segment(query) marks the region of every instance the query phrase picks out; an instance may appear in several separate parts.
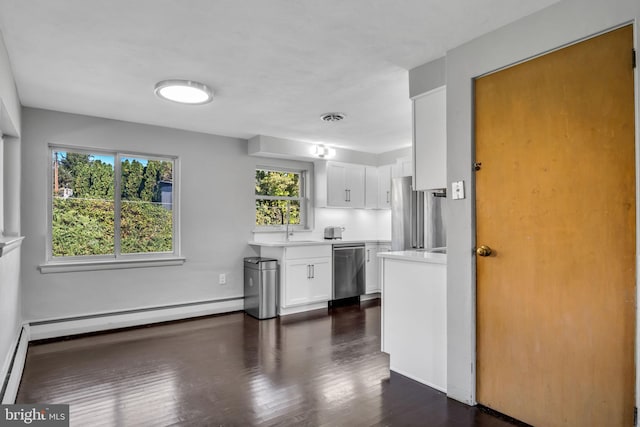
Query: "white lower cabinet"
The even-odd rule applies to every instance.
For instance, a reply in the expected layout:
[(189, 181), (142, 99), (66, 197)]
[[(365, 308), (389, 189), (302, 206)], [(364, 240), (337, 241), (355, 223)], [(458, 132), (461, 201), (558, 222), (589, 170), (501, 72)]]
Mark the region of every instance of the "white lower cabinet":
[[(328, 307), (327, 303), (333, 298), (333, 254), (331, 242), (323, 242), (316, 245), (303, 244), (295, 247), (293, 243), (281, 246), (265, 245), (260, 247), (260, 256), (277, 259), (279, 264), (278, 315), (285, 315)], [(380, 292), (381, 286), (381, 281), (379, 277), (380, 265), (377, 255), (379, 251), (390, 250), (389, 243), (365, 243), (365, 266), (366, 294), (375, 294)]]
[(284, 294), (282, 300), (284, 308), (293, 306), (313, 303), (318, 302), (325, 302), (331, 300), (331, 258), (322, 257), (324, 258), (312, 258), (296, 259), (285, 262), (285, 280)]
[(378, 268), (378, 261), (377, 257), (378, 249), (378, 244), (371, 244), (367, 243), (365, 246), (365, 260), (366, 294), (380, 292)]
[(384, 243), (367, 243), (365, 246), (365, 267), (366, 285), (365, 294), (378, 293), (381, 291), (380, 280), (380, 262), (377, 256), (379, 252), (387, 252), (391, 250), (391, 245)]

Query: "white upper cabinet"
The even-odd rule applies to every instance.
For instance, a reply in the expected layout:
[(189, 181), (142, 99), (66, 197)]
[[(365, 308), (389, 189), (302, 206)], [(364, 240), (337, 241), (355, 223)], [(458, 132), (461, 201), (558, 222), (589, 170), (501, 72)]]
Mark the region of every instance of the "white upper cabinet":
[(446, 87), (441, 87), (413, 99), (413, 123), (414, 175), (414, 186), (416, 190), (425, 190), (447, 188), (446, 175)]
[(374, 209), (379, 207), (378, 192), (379, 181), (378, 180), (378, 168), (373, 166), (365, 166), (365, 207), (368, 208)]
[(409, 168), (404, 164), (412, 161), (408, 158), (402, 161), (398, 159), (397, 163), (377, 167), (335, 162), (320, 162), (315, 165), (315, 183), (316, 207), (343, 207), (377, 209), (391, 209), (391, 181), (394, 171), (401, 173), (401, 169), (404, 165), (405, 171)]
[(365, 208), (365, 166), (359, 165), (331, 162), (327, 162), (327, 164), (318, 166), (316, 178), (317, 182), (317, 198), (318, 206), (339, 207)]
[(378, 194), (377, 198), (378, 204), (377, 208), (386, 209), (390, 209), (391, 205), (391, 173), (392, 165), (385, 165), (377, 168), (378, 176), (378, 182), (377, 186)]

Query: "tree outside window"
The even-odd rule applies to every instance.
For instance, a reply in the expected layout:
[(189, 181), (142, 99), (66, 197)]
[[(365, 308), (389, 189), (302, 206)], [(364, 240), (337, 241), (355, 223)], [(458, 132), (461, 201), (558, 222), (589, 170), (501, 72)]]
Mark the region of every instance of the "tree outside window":
[(52, 162), (51, 247), (52, 258), (90, 256), (117, 256), (124, 254), (174, 253), (174, 237), (173, 181), (174, 159), (125, 155), (117, 153), (99, 153), (77, 150), (52, 148)]
[(255, 180), (256, 215), (255, 227), (273, 227), (288, 224), (305, 226), (304, 181), (304, 171), (296, 171), (261, 169), (256, 169)]

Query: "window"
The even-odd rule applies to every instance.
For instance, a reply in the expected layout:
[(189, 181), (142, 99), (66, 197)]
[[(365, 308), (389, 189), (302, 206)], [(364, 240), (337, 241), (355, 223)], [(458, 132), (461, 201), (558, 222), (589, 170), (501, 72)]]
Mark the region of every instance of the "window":
[(302, 228), (306, 228), (307, 224), (305, 188), (306, 171), (296, 170), (287, 170), (271, 168), (257, 168), (255, 175), (256, 218), (255, 222), (256, 228), (266, 228), (270, 227), (279, 229), (287, 223)]
[(87, 259), (87, 257), (116, 259), (130, 257), (177, 255), (177, 220), (175, 175), (176, 159), (168, 157), (87, 150), (75, 148), (51, 147), (51, 187), (49, 260)]

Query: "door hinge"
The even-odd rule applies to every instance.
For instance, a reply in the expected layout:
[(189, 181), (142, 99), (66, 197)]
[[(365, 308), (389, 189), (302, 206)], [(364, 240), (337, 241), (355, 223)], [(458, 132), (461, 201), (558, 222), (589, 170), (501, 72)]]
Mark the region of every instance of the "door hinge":
[(634, 49), (632, 49), (632, 68), (635, 69), (637, 65), (637, 59), (636, 50)]
[(637, 426), (638, 418), (638, 412), (637, 407), (634, 407), (634, 412), (633, 425), (636, 426)]
[(482, 163), (478, 162), (474, 162), (473, 164), (473, 168), (475, 171), (479, 171), (481, 169), (482, 165)]

